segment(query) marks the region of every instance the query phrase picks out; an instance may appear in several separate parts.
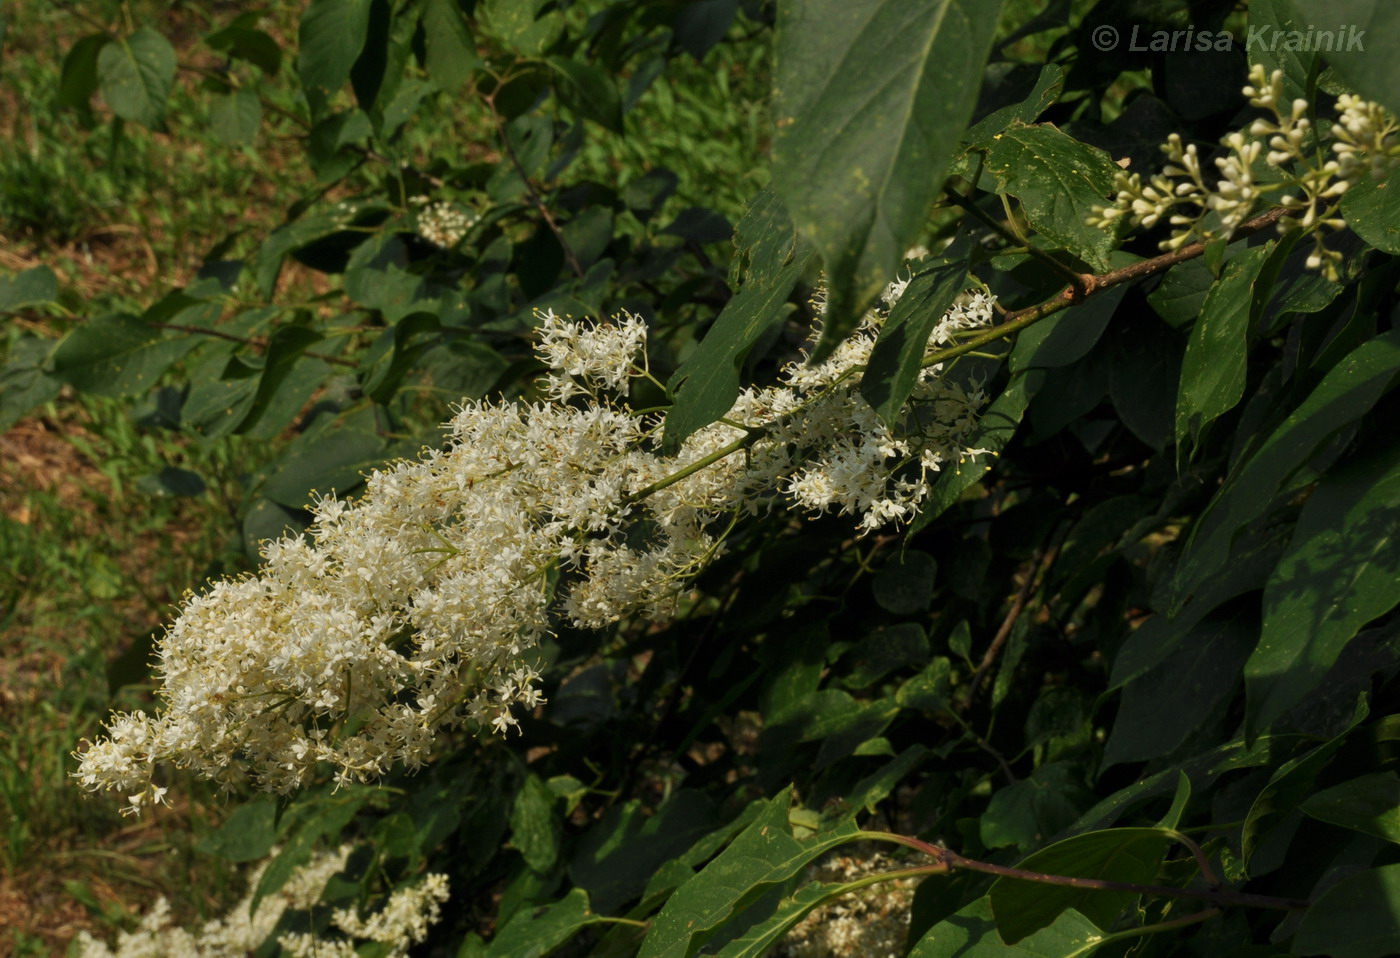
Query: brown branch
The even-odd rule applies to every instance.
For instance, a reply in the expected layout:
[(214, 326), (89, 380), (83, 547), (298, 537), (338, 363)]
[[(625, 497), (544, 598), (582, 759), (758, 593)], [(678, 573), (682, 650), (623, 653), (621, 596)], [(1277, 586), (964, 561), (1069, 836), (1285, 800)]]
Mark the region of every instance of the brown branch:
[(931, 844), (913, 837), (882, 832), (866, 832), (869, 837), (898, 843), (925, 853), (950, 870), (964, 869), (1016, 880), (1099, 891), (1112, 891), (1205, 901), (1217, 906), (1240, 906), (1266, 908), (1277, 910), (1297, 910), (1309, 907), (1310, 901), (1247, 893), (1218, 887), (1203, 890), (1044, 873), (989, 863), (967, 858), (946, 847)]
[[(1206, 248), (1206, 242), (1196, 242), (1171, 252), (1102, 274), (1081, 274), (1078, 280), (1050, 299), (1036, 305), (1007, 313), (1003, 322), (954, 346), (933, 352), (921, 364), (926, 367), (975, 351), (981, 346), (1020, 331), (1049, 316), (1079, 303), (1097, 292), (1163, 272), (1180, 263), (1201, 256)], [(1279, 207), (1245, 222), (1231, 236), (1236, 239), (1255, 234), (1273, 225), (1289, 211)]]
[(512, 165), (524, 184), (532, 204), (540, 214), (560, 245), (569, 264), (576, 276), (582, 278), (585, 274), (580, 262), (524, 167), (514, 148), (504, 122), (495, 106), (494, 100), (496, 90), (483, 98), (491, 113), (506, 154)]
[(1038, 582), (1042, 580), (1058, 554), (1058, 546), (1046, 549), (1026, 571), (1026, 576), (1008, 612), (989, 645), (970, 682), (967, 694), (960, 704), (959, 709), (964, 712), (973, 705), (981, 686), (990, 672), (1027, 604), (1030, 596)]
[[(205, 335), (262, 349), (267, 347), (268, 341), (261, 337), (242, 337), (219, 330), (187, 325), (166, 323), (148, 323), (151, 328)], [(331, 363), (352, 368), (358, 368), (358, 362), (318, 352), (307, 351), (302, 354)]]

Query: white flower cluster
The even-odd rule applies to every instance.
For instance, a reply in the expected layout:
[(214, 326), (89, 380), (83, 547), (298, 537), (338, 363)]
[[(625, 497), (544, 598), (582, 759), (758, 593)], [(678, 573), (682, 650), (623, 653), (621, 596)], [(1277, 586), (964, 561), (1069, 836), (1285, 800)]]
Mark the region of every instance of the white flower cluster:
[(429, 242), (443, 249), (450, 249), (456, 246), (467, 233), (479, 220), (480, 216), (454, 203), (444, 201), (430, 202), (427, 196), (419, 195), (411, 198), (409, 203), (420, 208), (416, 218), (419, 235)]
[[(1255, 64), (1243, 92), (1253, 106), (1270, 111), (1274, 117), (1255, 119), (1246, 132), (1234, 131), (1221, 140), (1229, 152), (1214, 161), (1220, 176), (1213, 185), (1206, 182), (1197, 148), (1173, 133), (1162, 149), (1169, 161), (1163, 171), (1144, 183), (1140, 174), (1118, 173), (1115, 179), (1116, 196), (1112, 206), (1096, 207), (1089, 224), (1105, 226), (1125, 215), (1131, 224), (1150, 228), (1165, 217), (1175, 229), (1160, 247), (1172, 251), (1195, 239), (1211, 239), (1216, 233), (1202, 222), (1212, 212), (1220, 221), (1219, 235), (1229, 237), (1274, 193), (1274, 204), (1291, 212), (1277, 223), (1281, 233), (1299, 230), (1312, 235), (1315, 248), (1306, 263), (1336, 281), (1341, 254), (1324, 246), (1321, 227), (1337, 230), (1346, 226), (1338, 214), (1339, 197), (1364, 174), (1379, 177), (1400, 163), (1400, 126), (1381, 106), (1348, 94), (1337, 98), (1338, 119), (1322, 138), (1307, 115), (1307, 100), (1286, 101), (1282, 70), (1268, 74), (1262, 65)], [(1259, 179), (1261, 157), (1270, 172), (1266, 180)], [(1330, 158), (1321, 148), (1330, 146)]]
[[(266, 544), (261, 574), (217, 583), (190, 599), (157, 645), (164, 708), (155, 714), (115, 714), (104, 738), (81, 753), (77, 779), (91, 790), (120, 790), (135, 811), (164, 797), (152, 779), (157, 762), (189, 768), (230, 787), (244, 783), (286, 794), (326, 768), (341, 782), (373, 780), (395, 765), (416, 768), (428, 759), (437, 733), (464, 723), (504, 732), (517, 723), (511, 706), (533, 709), (542, 702), (530, 653), (560, 615), (579, 628), (600, 628), (633, 613), (661, 620), (670, 614), (682, 586), (722, 548), (726, 525), (788, 499), (808, 510), (855, 514), (863, 531), (911, 518), (930, 489), (931, 474), (980, 452), (968, 447), (982, 396), (925, 367), (903, 416), (892, 428), (880, 419), (856, 391), (881, 322), (875, 314), (824, 364), (788, 366), (775, 386), (745, 389), (725, 418), (695, 433), (672, 457), (659, 452), (660, 417), (631, 410), (621, 392), (644, 349), (644, 323), (624, 314), (612, 324), (587, 326), (544, 314), (541, 353), (549, 365), (541, 403), (470, 402), (451, 420), (448, 446), (372, 473), (359, 500), (319, 499), (308, 534)], [(931, 339), (931, 349), (961, 330), (990, 322), (993, 300), (976, 291), (947, 314)]]
[[(919, 878), (903, 878), (859, 888), (810, 913), (790, 931), (780, 944), (778, 953), (785, 958), (844, 958), (857, 955), (867, 958), (899, 958), (903, 955), (911, 919), (911, 906)], [(808, 870), (809, 879), (825, 883), (847, 883), (892, 870), (898, 864), (882, 851), (863, 856), (844, 855), (830, 859)]]
[[(270, 858), (251, 873), (246, 896), (222, 917), (206, 922), (196, 933), (171, 925), (170, 905), (164, 897), (158, 899), (134, 931), (119, 933), (113, 947), (81, 931), (75, 941), (75, 958), (169, 958), (174, 955), (195, 958), (242, 958), (259, 950), (287, 910), (312, 910), (317, 904), (328, 880), (343, 869), (353, 849), (348, 843), (334, 851), (322, 852), (292, 874), (280, 890), (263, 898), (253, 910), (253, 896)], [(337, 909), (332, 916), (332, 925), (346, 937), (319, 937), (304, 933), (286, 934), (277, 939), (282, 948), (297, 958), (328, 956), (347, 958), (356, 954), (354, 939), (383, 943), (389, 947), (377, 953), (396, 958), (406, 954), (409, 947), (425, 938), (429, 926), (440, 919), (440, 906), (448, 898), (447, 877), (435, 872), (416, 885), (396, 889), (378, 912), (366, 919), (352, 909)]]

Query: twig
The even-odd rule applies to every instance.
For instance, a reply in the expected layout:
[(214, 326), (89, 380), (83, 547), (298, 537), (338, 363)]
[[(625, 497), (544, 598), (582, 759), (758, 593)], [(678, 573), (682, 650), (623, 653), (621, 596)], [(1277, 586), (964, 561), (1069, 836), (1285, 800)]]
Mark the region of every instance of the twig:
[(1053, 563), (1058, 553), (1058, 545), (1043, 552), (1026, 572), (1026, 576), (1011, 606), (983, 656), (970, 682), (967, 694), (960, 704), (960, 710), (965, 711), (973, 705), (981, 686), (990, 672), (1027, 604), (1030, 596), (1038, 582), (1042, 580), (1045, 573)]
[(495, 91), (483, 98), (491, 113), (506, 154), (524, 184), (532, 203), (558, 241), (571, 268), (575, 275), (581, 278), (586, 274), (581, 264), (534, 184), (515, 150), (503, 120), (494, 104)]
[[(1102, 274), (1080, 274), (1079, 280), (1048, 300), (1036, 305), (1007, 313), (1003, 322), (957, 345), (933, 352), (924, 359), (922, 366), (934, 365), (973, 351), (988, 343), (1016, 333), (1053, 314), (1078, 304), (1088, 297), (1102, 290), (1160, 273), (1178, 264), (1203, 255), (1206, 242), (1196, 242), (1171, 252)], [(1289, 212), (1283, 208), (1277, 208), (1243, 223), (1232, 235), (1232, 239), (1243, 238), (1270, 227)]]
[[(242, 337), (219, 330), (181, 324), (161, 323), (149, 323), (150, 328), (206, 335), (254, 347), (260, 349), (265, 349), (268, 344), (266, 339), (259, 337), (252, 338)], [(358, 365), (355, 361), (308, 350), (302, 354), (330, 363), (358, 369)]]
[(912, 837), (882, 832), (865, 832), (866, 837), (895, 842), (925, 853), (952, 870), (959, 869), (984, 873), (1017, 880), (1090, 890), (1128, 892), (1137, 894), (1200, 900), (1219, 906), (1247, 906), (1289, 911), (1308, 908), (1311, 903), (1305, 900), (1247, 893), (1219, 887), (1203, 890), (1043, 873), (969, 859), (945, 847), (931, 844)]

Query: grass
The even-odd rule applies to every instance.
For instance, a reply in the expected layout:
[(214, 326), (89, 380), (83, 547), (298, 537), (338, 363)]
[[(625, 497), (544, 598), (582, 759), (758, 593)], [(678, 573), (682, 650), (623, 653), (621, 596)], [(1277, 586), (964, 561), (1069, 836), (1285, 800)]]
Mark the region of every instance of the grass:
[[(152, 635), (189, 588), (244, 564), (236, 526), (237, 473), (251, 458), (245, 440), (199, 443), (148, 424), (128, 402), (65, 394), (0, 436), (0, 930), (0, 956), (61, 954), (80, 929), (108, 939), (164, 893), (187, 919), (198, 918), (225, 897), (230, 874), (192, 846), (221, 817), (224, 802), (198, 783), (181, 783), (182, 803), (135, 821), (118, 816), (115, 801), (84, 796), (69, 778), (72, 750), (97, 733), (111, 708), (139, 708), (151, 698), (144, 670)], [(167, 133), (112, 122), (97, 97), (91, 119), (53, 103), (63, 54), (74, 41), (104, 25), (122, 31), (130, 21), (154, 21), (177, 45), (182, 62), (199, 63), (200, 6), (97, 1), (67, 7), (42, 0), (6, 2), (4, 68), (0, 78), (0, 268), (12, 272), (44, 262), (59, 274), (66, 308), (79, 318), (148, 305), (167, 289), (188, 283), (210, 247), (233, 233), (247, 246), (274, 227), (312, 179), (291, 133), (271, 121), (256, 148), (232, 148), (216, 140), (208, 126), (203, 97), (183, 74), (172, 98)], [(203, 475), (210, 489), (198, 498), (153, 495), (145, 478), (169, 464)], [(7, 319), (0, 355), (22, 330), (56, 338), (71, 324), (65, 311)], [(112, 692), (112, 678), (138, 682)]]
[[(228, 896), (232, 874), (192, 847), (224, 814), (225, 803), (198, 782), (171, 783), (181, 803), (134, 820), (121, 818), (111, 797), (87, 799), (70, 780), (72, 750), (99, 732), (109, 710), (148, 706), (152, 689), (143, 669), (153, 635), (186, 593), (207, 578), (246, 568), (238, 537), (239, 474), (277, 451), (237, 438), (204, 442), (152, 424), (132, 402), (64, 393), (0, 437), (0, 956), (61, 954), (80, 929), (109, 940), (164, 893), (184, 920), (209, 917)], [(213, 137), (197, 72), (212, 59), (199, 42), (209, 8), (221, 23), (237, 13), (220, 4), (166, 4), (148, 0), (12, 0), (5, 4), (4, 67), (0, 80), (0, 272), (47, 264), (60, 275), (62, 309), (7, 318), (0, 355), (24, 332), (55, 339), (83, 318), (144, 308), (170, 289), (187, 284), (209, 250), (231, 235), (225, 259), (246, 254), (282, 220), (288, 207), (315, 189), (296, 126), (269, 113), (255, 147), (230, 147)], [(682, 176), (663, 218), (691, 205), (718, 207), (735, 220), (762, 182), (767, 68), (762, 52), (743, 45), (717, 51), (701, 65), (684, 59), (669, 84), (659, 80), (641, 99), (621, 137), (595, 130), (568, 177), (623, 184), (660, 165)], [(163, 133), (115, 122), (97, 96), (90, 116), (55, 104), (63, 56), (75, 41), (102, 28), (121, 33), (148, 21), (173, 41), (182, 64)], [(479, 108), (463, 101), (448, 116), (427, 111), (403, 145), (414, 162), (491, 153), (495, 133)], [(170, 464), (200, 474), (210, 488), (199, 497), (177, 498), (153, 494), (148, 477)], [(282, 4), (263, 25), (290, 50), (300, 4)], [(292, 282), (316, 287), (302, 299), (326, 292), (325, 280), (302, 272)], [(716, 196), (716, 184), (751, 184)], [(366, 170), (367, 183), (385, 171)]]

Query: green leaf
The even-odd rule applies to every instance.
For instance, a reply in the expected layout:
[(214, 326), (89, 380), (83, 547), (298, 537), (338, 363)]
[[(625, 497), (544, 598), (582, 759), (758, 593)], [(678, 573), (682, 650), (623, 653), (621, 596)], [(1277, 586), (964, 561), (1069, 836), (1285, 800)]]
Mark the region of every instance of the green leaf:
[[(1290, 816), (1295, 815), (1300, 801), (1312, 791), (1315, 780), (1344, 742), (1350, 729), (1324, 743), (1283, 763), (1274, 769), (1266, 785), (1252, 802), (1241, 830), (1241, 848), (1247, 866), (1257, 850)], [(1364, 717), (1364, 710), (1358, 709), (1353, 725)]]
[(6, 364), (0, 368), (0, 434), (5, 431), (33, 408), (54, 398), (61, 391), (62, 381), (46, 373), (44, 369), (48, 364), (55, 345), (51, 341), (25, 335), (10, 346)]
[(983, 66), (996, 28), (1000, 3), (987, 0), (931, 0), (922, 4), (896, 0), (799, 0), (779, 6), (776, 44), (774, 184), (802, 234), (811, 239), (823, 256), (829, 290), (828, 317), (815, 358), (822, 359), (851, 331), (894, 274), (906, 249), (917, 240), (974, 108)]
[(130, 37), (113, 41), (103, 46), (97, 58), (97, 72), (104, 98), (113, 111), (124, 119), (153, 128), (160, 126), (177, 66), (175, 50), (164, 36), (148, 26), (139, 29)]
[(576, 886), (587, 890), (596, 909), (610, 915), (642, 893), (658, 868), (684, 854), (686, 850), (712, 832), (720, 823), (712, 801), (699, 789), (680, 789), (650, 814), (637, 799), (615, 805), (579, 839), (568, 866), (570, 878)]
[(998, 931), (998, 923), (994, 920), (990, 898), (982, 897), (930, 928), (909, 953), (909, 958), (1078, 958), (1089, 955), (1114, 939), (1073, 908), (1065, 909), (1049, 925), (1014, 943), (1005, 943)]
[(1400, 778), (1393, 770), (1361, 776), (1324, 790), (1306, 798), (1299, 807), (1304, 814), (1319, 820), (1381, 838), (1391, 842), (1400, 843)]
[(1294, 412), (1227, 478), (1223, 487), (1197, 521), (1177, 566), (1173, 607), (1179, 609), (1186, 599), (1217, 577), (1230, 561), (1236, 534), (1277, 502), (1317, 478), (1306, 465), (1318, 448), (1340, 430), (1365, 414), (1394, 383), (1400, 371), (1400, 332), (1391, 331), (1363, 343), (1333, 367)]
[(269, 796), (262, 796), (236, 809), (218, 829), (200, 840), (197, 847), (201, 853), (216, 855), (234, 863), (260, 860), (268, 856), (277, 840), (277, 800)]
[(1400, 513), (1400, 445), (1325, 477), (1301, 511), (1290, 545), (1264, 592), (1264, 625), (1257, 647), (1245, 667), (1249, 725), (1254, 730), (1267, 727), (1318, 685), (1346, 645), (1363, 625), (1400, 604)]
[(270, 861), (254, 893), (250, 907), (254, 912), (263, 898), (281, 888), (297, 869), (308, 862), (314, 849), (322, 839), (335, 839), (374, 793), (371, 788), (351, 788), (333, 792), (324, 790), (286, 814), (282, 826), (285, 830), (281, 851)]
[(521, 852), (528, 866), (537, 873), (545, 873), (551, 870), (557, 860), (559, 851), (559, 824), (555, 809), (556, 796), (538, 775), (528, 774), (515, 800), (510, 817), (512, 845)]
[(917, 382), (932, 331), (966, 286), (967, 260), (961, 257), (916, 273), (883, 324), (860, 383), (859, 392), (886, 423), (893, 424), (901, 414)]
[(1308, 43), (1289, 43), (1290, 32), (1302, 36), (1314, 29), (1314, 23), (1325, 29), (1338, 22), (1336, 8), (1329, 8), (1323, 17), (1309, 22), (1308, 17), (1300, 17), (1288, 0), (1252, 0), (1248, 9), (1248, 37), (1256, 40), (1245, 45), (1249, 63), (1262, 65), (1270, 76), (1276, 70), (1283, 70), (1285, 102), (1289, 103), (1298, 98), (1309, 98), (1319, 65), (1318, 45)]
[(988, 849), (1014, 845), (1023, 852), (1042, 843), (1071, 825), (1092, 797), (1080, 780), (1076, 767), (1070, 762), (1054, 762), (1037, 768), (1031, 776), (995, 792), (987, 808), (979, 818), (980, 839)]
[(484, 26), (507, 47), (525, 57), (538, 57), (556, 41), (565, 27), (560, 10), (550, 10), (541, 15), (550, 0), (484, 0), (477, 8), (477, 14)]
[[(1153, 883), (1171, 838), (1169, 830), (1154, 828), (1119, 828), (1086, 833), (1060, 841), (1025, 858), (1016, 867), (1035, 872), (1143, 884)], [(1137, 895), (1130, 893), (1047, 885), (1003, 877), (996, 880), (988, 894), (1001, 936), (1010, 945), (1052, 924), (1067, 908), (1076, 910), (1104, 930)]]
[(255, 91), (247, 88), (240, 88), (229, 93), (214, 97), (210, 106), (210, 117), (211, 127), (216, 137), (222, 142), (233, 145), (251, 144), (256, 138), (261, 122), (262, 113), (261, 103)]
[(276, 76), (280, 69), (282, 57), (282, 51), (276, 40), (265, 32), (240, 23), (236, 23), (206, 36), (205, 41), (210, 47), (227, 55), (253, 64), (269, 77)]
[(1229, 261), (1222, 275), (1206, 295), (1201, 314), (1191, 332), (1182, 366), (1176, 410), (1176, 436), (1178, 444), (1183, 444), (1188, 436), (1194, 445), (1206, 426), (1238, 403), (1244, 391), (1252, 303), (1255, 295), (1255, 283), (1275, 244), (1271, 243), (1244, 251)]
[(1106, 153), (1066, 135), (1051, 125), (1013, 126), (989, 141), (985, 167), (996, 178), (999, 192), (1017, 197), (1031, 226), (1057, 248), (1065, 249), (1100, 272), (1109, 269), (1109, 255), (1116, 244), (1116, 233), (1085, 223), (1094, 205), (1104, 205), (1113, 191), (1114, 177), (1120, 170)]
[(286, 325), (277, 328), (269, 338), (261, 374), (253, 400), (237, 431), (258, 436), (269, 437), (282, 431), (329, 372), (329, 366), (321, 359), (304, 357), (305, 350), (323, 340), (322, 334), (306, 326)]
[(621, 133), (623, 129), (621, 101), (616, 85), (611, 76), (597, 66), (567, 57), (548, 57), (545, 61), (564, 81), (557, 89), (560, 98), (571, 111), (580, 117), (590, 119), (611, 131)]
[(57, 346), (51, 359), (54, 376), (82, 391), (105, 396), (127, 396), (149, 389), (168, 367), (199, 344), (194, 336), (165, 337), (165, 333), (129, 315), (114, 315), (100, 318), (76, 327)]
[(785, 881), (829, 849), (857, 839), (861, 833), (851, 821), (803, 840), (794, 839), (788, 819), (792, 799), (790, 787), (764, 804), (754, 821), (717, 857), (673, 894), (654, 921), (641, 949), (640, 958), (690, 958), (723, 923), (773, 885)]
[(36, 266), (12, 275), (0, 276), (0, 312), (15, 312), (28, 307), (55, 301), (58, 296), (57, 278), (48, 266)]
[(917, 550), (906, 550), (885, 564), (874, 577), (872, 585), (876, 601), (880, 606), (897, 615), (910, 615), (926, 610), (932, 600), (937, 563), (928, 553)]
[(518, 910), (492, 940), (484, 953), (489, 958), (539, 958), (549, 954), (573, 937), (579, 929), (598, 920), (590, 909), (588, 893), (575, 887), (564, 898), (539, 908), (525, 907)]
[(1304, 956), (1324, 955), (1330, 958), (1382, 958), (1400, 953), (1400, 864), (1391, 864), (1352, 875), (1339, 881), (1319, 897), (1304, 914), (1293, 943), (1292, 954)]
[[(1046, 374), (1043, 370), (1032, 369), (1020, 374), (1014, 374), (1007, 386), (981, 413), (976, 434), (969, 441), (968, 445), (998, 453), (1012, 439), (1031, 399), (1044, 383)], [(921, 504), (919, 514), (910, 524), (908, 535), (916, 533), (958, 501), (966, 490), (977, 484), (992, 467), (994, 460), (991, 455), (982, 455), (973, 460), (949, 465), (934, 483), (931, 492)]]
[(871, 686), (896, 669), (914, 665), (921, 666), (929, 660), (930, 650), (928, 639), (922, 626), (913, 622), (903, 622), (876, 629), (865, 636), (855, 649), (856, 659), (855, 666), (842, 682), (850, 689), (861, 689)]
[(90, 99), (99, 87), (98, 58), (101, 51), (112, 39), (105, 32), (86, 36), (74, 43), (65, 56), (62, 66), (56, 99), (58, 105), (87, 113)]
[(316, 115), (322, 113), (330, 96), (344, 84), (366, 43), (371, 9), (373, 0), (312, 0), (301, 19), (299, 31), (298, 71), (302, 85)]
[(1342, 198), (1341, 209), (1343, 217), (1354, 232), (1369, 244), (1387, 253), (1400, 255), (1400, 187), (1395, 186), (1390, 177), (1376, 179), (1369, 176), (1363, 176), (1349, 188)]
[[(1034, 87), (1024, 100), (1001, 107), (979, 120), (967, 130), (966, 141), (971, 144), (983, 147), (990, 146), (994, 136), (1014, 125), (1032, 125), (1042, 112), (1059, 100), (1063, 92), (1065, 77), (1064, 69), (1057, 64), (1049, 63), (1042, 66)], [(973, 154), (970, 152), (959, 158), (958, 165), (971, 171)]]
[(420, 14), (425, 44), (424, 66), (432, 81), (446, 91), (456, 91), (469, 79), (473, 71), (481, 66), (481, 59), (477, 51), (475, 41), (457, 0), (425, 0)]
[(323, 493), (337, 492), (342, 495), (362, 482), (363, 472), (383, 460), (385, 440), (372, 430), (373, 414), (368, 410), (369, 416), (343, 417), (321, 432), (304, 434), (267, 467), (267, 477), (258, 490), (261, 494), (286, 507), (297, 509), (305, 507), (313, 490)]
[(748, 267), (743, 285), (729, 301), (692, 354), (679, 366), (668, 384), (676, 399), (666, 416), (664, 448), (677, 450), (686, 438), (728, 412), (740, 390), (739, 369), (749, 351), (768, 329), (781, 322), (791, 309), (786, 300), (809, 263), (812, 253), (799, 247), (786, 211), (773, 192), (765, 191), (754, 200), (736, 228), (736, 261), (747, 253)]
[(1400, 115), (1400, 42), (1400, 8), (1386, 0), (1290, 0), (1303, 20), (1328, 30), (1335, 23), (1337, 39), (1333, 51), (1323, 51), (1323, 57), (1357, 93), (1386, 107), (1392, 115)]
[[(1255, 615), (1237, 610), (1234, 614), (1210, 619), (1188, 630), (1183, 622), (1174, 629), (1164, 616), (1153, 618), (1154, 634), (1164, 628), (1181, 637), (1174, 649), (1155, 665), (1126, 682), (1110, 738), (1104, 750), (1101, 768), (1125, 762), (1145, 761), (1168, 754), (1208, 721), (1239, 686), (1241, 669), (1248, 658), (1258, 634), (1258, 621)], [(1123, 650), (1115, 664), (1114, 673), (1131, 668), (1137, 649)], [(1174, 716), (1171, 722), (1162, 721), (1164, 713)]]

